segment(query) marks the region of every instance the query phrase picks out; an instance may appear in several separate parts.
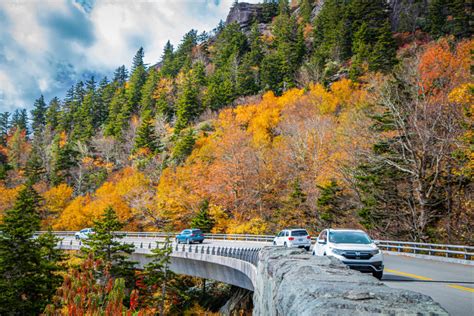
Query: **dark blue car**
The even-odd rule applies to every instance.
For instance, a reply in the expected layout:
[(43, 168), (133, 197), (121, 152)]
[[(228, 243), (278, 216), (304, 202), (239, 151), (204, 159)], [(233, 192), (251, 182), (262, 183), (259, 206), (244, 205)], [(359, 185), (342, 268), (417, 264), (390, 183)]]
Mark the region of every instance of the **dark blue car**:
[(204, 239), (204, 235), (200, 229), (186, 229), (176, 236), (176, 241), (177, 243), (181, 243), (183, 242), (189, 244), (197, 242), (202, 243)]

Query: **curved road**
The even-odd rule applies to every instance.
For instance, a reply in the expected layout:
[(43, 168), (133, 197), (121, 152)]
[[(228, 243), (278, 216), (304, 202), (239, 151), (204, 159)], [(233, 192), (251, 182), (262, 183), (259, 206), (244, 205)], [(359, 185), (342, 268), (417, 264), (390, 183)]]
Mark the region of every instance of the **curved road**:
[[(384, 276), (382, 280), (385, 284), (391, 287), (415, 291), (430, 296), (448, 311), (451, 315), (470, 316), (474, 315), (474, 266), (442, 262), (415, 258), (404, 256), (392, 255), (384, 254), (385, 266)], [(211, 240), (207, 239), (203, 243), (219, 247), (260, 248), (266, 246), (270, 246), (268, 242), (239, 241), (225, 240)], [(164, 240), (161, 238), (147, 238), (129, 237), (123, 239), (124, 242), (133, 243), (138, 247), (142, 242), (144, 247), (148, 247), (148, 244)], [(64, 237), (64, 242), (68, 242), (75, 237)]]

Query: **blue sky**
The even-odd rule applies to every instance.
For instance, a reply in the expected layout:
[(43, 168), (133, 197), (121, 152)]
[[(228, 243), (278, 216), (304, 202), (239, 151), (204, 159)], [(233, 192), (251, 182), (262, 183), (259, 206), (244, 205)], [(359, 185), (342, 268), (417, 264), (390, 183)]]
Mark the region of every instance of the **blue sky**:
[[(168, 39), (176, 46), (184, 34), (191, 29), (196, 29), (200, 32), (212, 30), (220, 20), (224, 20), (234, 0), (58, 0), (0, 0), (0, 112), (13, 111), (18, 108), (31, 108), (34, 100), (43, 94), (48, 102), (54, 96), (63, 97), (67, 89), (76, 81), (86, 79), (93, 75), (98, 79), (105, 75), (110, 76), (115, 68), (123, 64), (128, 68), (137, 49), (142, 45), (145, 50), (145, 63), (154, 64), (159, 60), (164, 45)], [(258, 0), (251, 0), (245, 2), (258, 2)]]

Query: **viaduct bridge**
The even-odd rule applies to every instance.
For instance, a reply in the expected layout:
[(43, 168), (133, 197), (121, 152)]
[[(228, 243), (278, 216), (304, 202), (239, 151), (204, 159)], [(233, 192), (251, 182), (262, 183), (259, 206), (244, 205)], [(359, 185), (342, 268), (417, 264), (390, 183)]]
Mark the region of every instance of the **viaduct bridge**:
[[(370, 275), (351, 270), (333, 258), (312, 256), (303, 250), (270, 246), (273, 236), (207, 234), (204, 244), (185, 245), (173, 243), (170, 269), (176, 273), (215, 280), (253, 291), (254, 315), (301, 315), (332, 314), (344, 315), (367, 314), (468, 315), (474, 315), (474, 247), (449, 245), (415, 243), (394, 241), (378, 241), (380, 248), (384, 250), (385, 258), (385, 273), (381, 283)], [(132, 255), (132, 260), (137, 261), (139, 267), (143, 267), (150, 259), (146, 256), (154, 248), (164, 241), (165, 233), (147, 233), (123, 232), (125, 236), (123, 242), (135, 244), (135, 251)], [(75, 239), (72, 232), (54, 232), (62, 239), (58, 246), (64, 249), (80, 249), (81, 241)]]

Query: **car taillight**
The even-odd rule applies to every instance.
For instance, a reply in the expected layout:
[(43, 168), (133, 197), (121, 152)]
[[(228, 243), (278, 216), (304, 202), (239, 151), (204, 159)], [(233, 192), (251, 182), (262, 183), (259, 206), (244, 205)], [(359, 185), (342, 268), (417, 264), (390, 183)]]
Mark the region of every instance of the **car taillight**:
[(289, 237), (288, 240), (292, 241), (293, 239), (294, 241), (294, 237)]
[(311, 236), (309, 235), (308, 234), (307, 239), (311, 239)]

